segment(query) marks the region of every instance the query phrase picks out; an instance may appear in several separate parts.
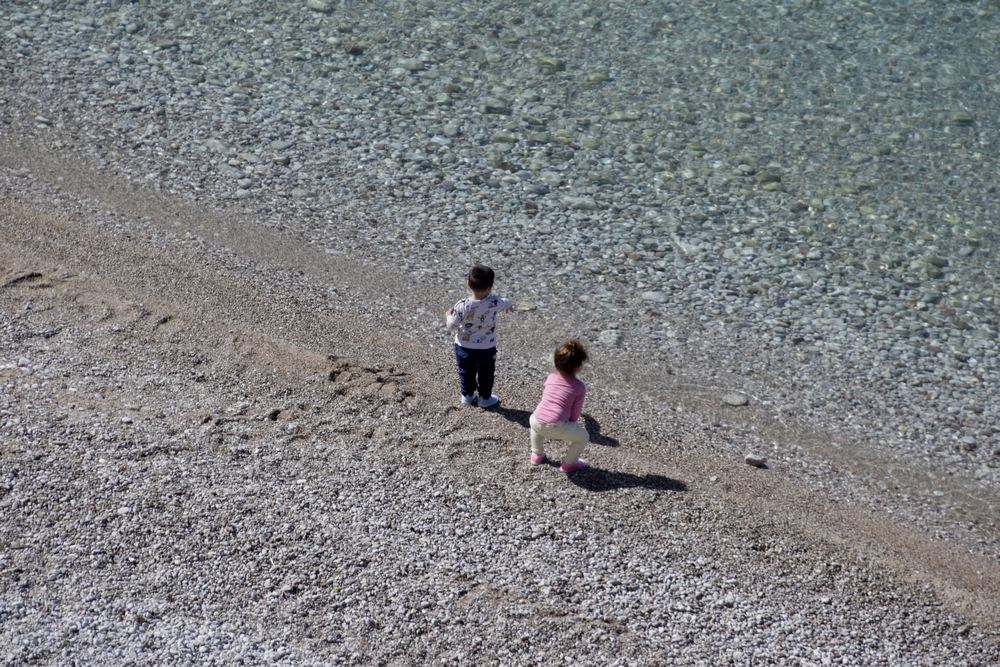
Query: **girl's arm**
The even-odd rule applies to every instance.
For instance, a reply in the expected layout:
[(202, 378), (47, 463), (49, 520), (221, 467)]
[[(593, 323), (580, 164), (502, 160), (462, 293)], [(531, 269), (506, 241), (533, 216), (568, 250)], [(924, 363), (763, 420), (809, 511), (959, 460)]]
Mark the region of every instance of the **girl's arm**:
[(569, 421), (576, 422), (580, 416), (586, 392), (585, 386), (578, 391), (574, 397), (573, 403), (570, 410), (570, 417)]

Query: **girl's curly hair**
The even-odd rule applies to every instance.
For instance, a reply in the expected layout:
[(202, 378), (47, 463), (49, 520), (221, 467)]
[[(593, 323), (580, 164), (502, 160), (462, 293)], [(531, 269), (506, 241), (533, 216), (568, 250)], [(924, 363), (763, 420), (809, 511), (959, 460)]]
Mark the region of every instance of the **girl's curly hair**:
[(590, 358), (583, 344), (578, 340), (573, 339), (565, 342), (557, 348), (554, 354), (554, 364), (557, 371), (571, 376), (575, 374), (580, 366)]

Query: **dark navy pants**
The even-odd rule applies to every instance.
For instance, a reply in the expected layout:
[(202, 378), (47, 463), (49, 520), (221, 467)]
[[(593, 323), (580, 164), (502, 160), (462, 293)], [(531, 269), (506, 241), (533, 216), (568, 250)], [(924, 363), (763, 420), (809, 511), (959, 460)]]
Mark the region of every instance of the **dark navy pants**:
[(496, 348), (482, 349), (471, 349), (455, 344), (455, 351), (461, 387), (461, 393), (466, 396), (471, 396), (478, 390), (481, 399), (491, 398), (494, 381)]

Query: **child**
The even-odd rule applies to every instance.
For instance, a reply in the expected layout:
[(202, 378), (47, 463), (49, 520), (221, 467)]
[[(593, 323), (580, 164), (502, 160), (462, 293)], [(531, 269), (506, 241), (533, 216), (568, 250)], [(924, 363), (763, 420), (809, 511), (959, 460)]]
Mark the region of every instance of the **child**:
[(476, 399), (477, 388), (479, 397), (478, 404), (481, 408), (491, 407), (499, 402), (498, 397), (492, 393), (494, 378), (497, 341), (495, 331), (497, 312), (501, 310), (511, 312), (514, 308), (509, 300), (491, 295), (495, 277), (494, 271), (489, 267), (477, 264), (468, 272), (467, 285), (472, 294), (472, 298), (464, 298), (446, 312), (448, 330), (455, 331), (455, 349), (463, 404), (472, 404)]
[(576, 422), (581, 413), (586, 391), (584, 383), (576, 377), (589, 357), (582, 343), (570, 339), (557, 348), (554, 355), (555, 372), (550, 374), (544, 382), (542, 398), (529, 420), (531, 428), (531, 463), (536, 466), (545, 462), (544, 442), (546, 438), (571, 442), (560, 468), (563, 472), (571, 473), (588, 467), (587, 461), (579, 458), (589, 441), (588, 431)]

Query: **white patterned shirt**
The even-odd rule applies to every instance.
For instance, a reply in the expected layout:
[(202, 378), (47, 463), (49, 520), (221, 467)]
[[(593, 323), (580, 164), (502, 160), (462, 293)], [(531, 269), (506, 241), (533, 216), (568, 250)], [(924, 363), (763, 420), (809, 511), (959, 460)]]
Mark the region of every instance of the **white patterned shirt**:
[(451, 314), (447, 319), (447, 328), (451, 331), (455, 331), (455, 343), (465, 348), (476, 349), (489, 349), (497, 346), (497, 340), (495, 331), (497, 313), (512, 306), (511, 301), (491, 295), (481, 300), (470, 298), (465, 298), (456, 303)]

